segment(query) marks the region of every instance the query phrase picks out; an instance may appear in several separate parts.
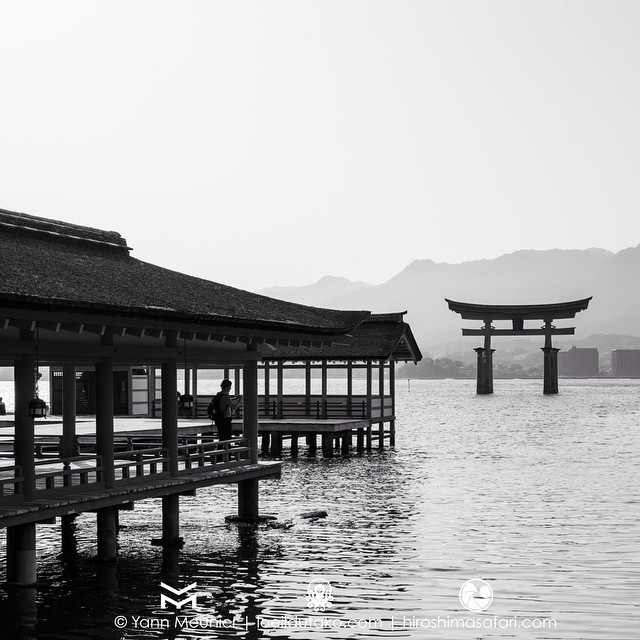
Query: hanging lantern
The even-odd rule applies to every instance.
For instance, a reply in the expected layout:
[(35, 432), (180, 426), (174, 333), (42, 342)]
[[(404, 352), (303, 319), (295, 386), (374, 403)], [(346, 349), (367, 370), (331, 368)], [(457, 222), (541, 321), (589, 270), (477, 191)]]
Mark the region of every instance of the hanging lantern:
[(28, 408), (28, 415), (33, 418), (46, 418), (47, 408), (46, 402), (38, 397), (36, 393), (36, 397), (29, 401)]

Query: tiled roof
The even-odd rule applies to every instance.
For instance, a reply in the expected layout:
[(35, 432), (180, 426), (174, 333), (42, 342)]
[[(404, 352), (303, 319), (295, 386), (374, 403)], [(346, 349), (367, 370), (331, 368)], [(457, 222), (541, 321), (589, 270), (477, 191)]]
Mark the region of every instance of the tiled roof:
[(393, 314), (372, 314), (362, 323), (350, 332), (351, 339), (347, 342), (338, 341), (330, 345), (312, 348), (292, 346), (260, 347), (260, 354), (264, 360), (285, 360), (289, 361), (312, 360), (385, 360), (392, 359), (418, 362), (423, 357), (408, 324), (403, 321), (404, 312)]
[(369, 311), (339, 311), (305, 306), (277, 300), (171, 270), (141, 261), (131, 257), (125, 240), (117, 233), (0, 210), (0, 307), (23, 308), (120, 315), (145, 319), (160, 319), (201, 324), (210, 327), (220, 325), (258, 329), (284, 330), (321, 335), (338, 335), (349, 331), (369, 315)]

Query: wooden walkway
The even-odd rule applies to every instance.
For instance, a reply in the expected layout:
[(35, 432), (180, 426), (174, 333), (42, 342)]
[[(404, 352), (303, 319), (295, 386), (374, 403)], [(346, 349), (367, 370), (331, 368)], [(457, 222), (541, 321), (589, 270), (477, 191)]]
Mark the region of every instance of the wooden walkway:
[(19, 525), (31, 522), (39, 522), (57, 517), (91, 511), (105, 507), (120, 507), (140, 500), (174, 494), (192, 494), (195, 490), (217, 484), (235, 483), (251, 478), (280, 478), (281, 465), (273, 462), (261, 462), (256, 464), (246, 464), (223, 468), (207, 468), (173, 478), (167, 476), (147, 477), (120, 482), (110, 489), (77, 486), (69, 487), (68, 493), (47, 496), (47, 491), (38, 492), (35, 500), (18, 504), (0, 505), (0, 527)]

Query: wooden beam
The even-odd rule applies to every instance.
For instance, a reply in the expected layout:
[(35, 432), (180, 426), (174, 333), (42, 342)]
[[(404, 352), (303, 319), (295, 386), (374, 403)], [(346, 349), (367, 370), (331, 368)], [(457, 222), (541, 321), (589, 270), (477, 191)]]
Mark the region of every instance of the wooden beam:
[[(496, 336), (543, 336), (547, 334), (544, 328), (539, 329), (525, 329), (521, 330), (505, 329), (492, 329), (489, 335)], [(554, 328), (550, 330), (553, 335), (575, 335), (575, 327), (564, 327), (562, 328)], [(485, 336), (486, 334), (485, 329), (470, 329), (462, 328), (462, 336)]]

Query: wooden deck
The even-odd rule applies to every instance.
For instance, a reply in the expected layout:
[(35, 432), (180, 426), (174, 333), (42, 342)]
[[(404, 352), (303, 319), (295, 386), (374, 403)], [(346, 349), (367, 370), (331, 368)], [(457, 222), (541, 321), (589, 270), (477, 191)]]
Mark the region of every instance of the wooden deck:
[(182, 475), (176, 478), (164, 477), (148, 478), (121, 483), (110, 489), (71, 487), (68, 493), (47, 497), (45, 493), (35, 501), (11, 505), (0, 506), (0, 528), (45, 520), (66, 515), (71, 515), (102, 508), (129, 504), (139, 500), (162, 497), (166, 495), (190, 493), (198, 489), (217, 484), (235, 483), (252, 478), (280, 478), (281, 464), (273, 462), (261, 462), (219, 469), (213, 468)]

